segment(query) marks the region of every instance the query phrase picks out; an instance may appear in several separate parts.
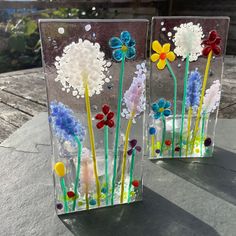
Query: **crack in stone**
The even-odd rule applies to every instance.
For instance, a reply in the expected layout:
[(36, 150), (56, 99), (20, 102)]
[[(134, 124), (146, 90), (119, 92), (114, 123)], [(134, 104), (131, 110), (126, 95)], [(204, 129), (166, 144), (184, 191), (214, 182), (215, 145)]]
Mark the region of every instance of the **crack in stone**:
[(17, 152), (23, 153), (36, 154), (41, 153), (38, 149), (39, 146), (45, 146), (49, 147), (51, 145), (47, 144), (43, 144), (37, 143), (35, 145), (35, 149), (37, 149), (37, 150), (36, 152), (30, 151), (19, 150), (15, 147), (9, 147), (0, 145), (0, 148), (10, 149)]
[(17, 150), (16, 147), (9, 147), (0, 145), (0, 148), (8, 149), (12, 149), (14, 151), (22, 153), (36, 154), (40, 152), (25, 151), (23, 150)]

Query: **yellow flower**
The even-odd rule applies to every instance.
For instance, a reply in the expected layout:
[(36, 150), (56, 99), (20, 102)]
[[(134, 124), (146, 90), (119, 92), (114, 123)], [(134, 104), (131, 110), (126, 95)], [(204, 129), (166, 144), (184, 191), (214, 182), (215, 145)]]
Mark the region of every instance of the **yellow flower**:
[(170, 50), (170, 45), (169, 43), (165, 43), (162, 47), (161, 44), (158, 42), (160, 41), (155, 40), (152, 44), (152, 49), (157, 53), (152, 54), (150, 58), (152, 62), (154, 62), (158, 61), (157, 66), (158, 69), (161, 70), (165, 68), (166, 64), (166, 60), (169, 60), (170, 62), (174, 61), (176, 57), (174, 53), (171, 51)]
[(64, 176), (66, 171), (65, 168), (64, 163), (62, 162), (58, 162), (54, 165), (54, 169), (56, 173), (59, 177), (63, 177)]

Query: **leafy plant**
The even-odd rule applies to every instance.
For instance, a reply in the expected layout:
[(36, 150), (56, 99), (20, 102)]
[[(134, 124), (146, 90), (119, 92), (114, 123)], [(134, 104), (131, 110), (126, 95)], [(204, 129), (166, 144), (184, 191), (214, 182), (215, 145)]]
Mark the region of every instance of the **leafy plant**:
[(37, 20), (39, 18), (103, 18), (105, 13), (100, 12), (90, 9), (85, 11), (75, 8), (60, 8), (56, 9), (47, 9), (43, 11), (36, 13), (38, 15), (28, 15), (23, 17), (18, 14), (13, 15), (7, 22), (7, 16), (2, 14), (0, 18), (5, 20), (0, 23), (0, 73), (16, 70), (38, 67), (42, 66), (41, 58), (41, 54), (40, 43)]

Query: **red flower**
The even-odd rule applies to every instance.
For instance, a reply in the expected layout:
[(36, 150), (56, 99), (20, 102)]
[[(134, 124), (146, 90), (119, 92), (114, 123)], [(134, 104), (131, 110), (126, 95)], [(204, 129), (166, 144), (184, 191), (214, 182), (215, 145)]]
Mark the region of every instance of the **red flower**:
[(210, 52), (210, 51), (214, 51), (212, 52), (216, 55), (219, 55), (221, 51), (221, 49), (219, 45), (221, 41), (221, 37), (218, 34), (216, 30), (211, 30), (213, 31), (210, 31), (207, 39), (203, 40), (202, 44), (204, 45), (204, 50), (203, 48), (202, 54), (207, 57)]
[(104, 106), (103, 104), (102, 111), (104, 113), (98, 113), (95, 117), (95, 119), (99, 120), (99, 121), (96, 126), (97, 126), (98, 129), (100, 129), (104, 127), (104, 125), (106, 125), (110, 127), (110, 128), (114, 127), (115, 123), (114, 125), (114, 119), (113, 121), (114, 116), (114, 112), (110, 111), (110, 107), (106, 104)]

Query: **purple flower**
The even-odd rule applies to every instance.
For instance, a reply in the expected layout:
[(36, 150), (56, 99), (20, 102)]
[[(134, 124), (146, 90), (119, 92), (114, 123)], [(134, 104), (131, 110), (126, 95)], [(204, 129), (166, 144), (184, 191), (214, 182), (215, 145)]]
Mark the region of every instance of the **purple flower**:
[(131, 140), (129, 142), (130, 147), (131, 147), (127, 152), (128, 155), (131, 156), (134, 149), (135, 150), (139, 152), (141, 152), (141, 147), (139, 146), (137, 146), (137, 140), (135, 139)]
[(202, 85), (202, 82), (200, 73), (196, 70), (190, 73), (188, 80), (187, 89), (186, 106), (187, 108), (191, 107), (195, 109), (198, 107), (200, 100), (200, 93)]
[(82, 125), (76, 118), (73, 113), (73, 111), (63, 104), (64, 103), (54, 101), (50, 103), (50, 111), (49, 122), (51, 123), (53, 131), (60, 142), (69, 141), (70, 141), (72, 145), (76, 145), (76, 143), (74, 138), (76, 135), (81, 142), (84, 140), (85, 134), (85, 129)]
[(145, 71), (146, 73), (145, 63), (140, 64), (142, 65), (137, 65), (137, 72), (136, 70), (137, 77), (134, 77), (130, 87), (129, 88), (124, 94), (124, 96), (123, 100), (127, 108), (123, 109), (122, 116), (126, 117), (128, 120), (131, 116), (132, 112), (136, 113), (135, 114), (135, 117), (145, 110), (145, 105), (146, 101), (145, 94), (145, 82), (146, 78)]

